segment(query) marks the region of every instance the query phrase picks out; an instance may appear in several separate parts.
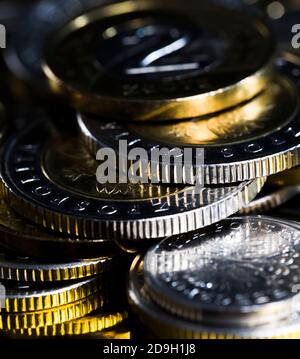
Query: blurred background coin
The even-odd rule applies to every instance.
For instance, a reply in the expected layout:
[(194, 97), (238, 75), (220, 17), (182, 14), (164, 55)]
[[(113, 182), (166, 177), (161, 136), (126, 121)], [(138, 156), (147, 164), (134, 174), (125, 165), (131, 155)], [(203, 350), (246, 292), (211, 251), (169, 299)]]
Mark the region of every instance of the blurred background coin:
[(52, 89), (70, 100), (71, 104), (82, 110), (121, 120), (167, 120), (189, 118), (214, 113), (234, 106), (252, 98), (267, 86), (273, 69), (273, 41), (268, 29), (260, 19), (249, 16), (245, 13), (214, 5), (208, 1), (187, 0), (184, 7), (180, 0), (167, 1), (149, 0), (125, 1), (101, 6), (97, 9), (79, 16), (51, 35), (45, 49), (45, 58), (44, 71), (49, 80)]

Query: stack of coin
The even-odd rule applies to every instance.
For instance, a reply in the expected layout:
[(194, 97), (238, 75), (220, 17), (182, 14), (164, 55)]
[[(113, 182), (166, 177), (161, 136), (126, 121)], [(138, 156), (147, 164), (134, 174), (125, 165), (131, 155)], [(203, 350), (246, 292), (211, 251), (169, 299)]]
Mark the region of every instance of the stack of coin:
[[(273, 209), (299, 193), (297, 175), (300, 163), (300, 91), (300, 55), (285, 46), (276, 46), (282, 41), (272, 36), (273, 23), (266, 17), (266, 5), (248, 6), (245, 1), (199, 0), (119, 0), (43, 0), (28, 8), (17, 29), (13, 31), (4, 57), (9, 89), (2, 89), (4, 106), (1, 117), (0, 214), (0, 244), (3, 248), (0, 258), (0, 277), (4, 294), (0, 315), (0, 332), (7, 337), (31, 337), (84, 336), (101, 338), (128, 337), (136, 330), (136, 322), (128, 329), (124, 274), (129, 273), (128, 298), (133, 309), (132, 320), (136, 312), (151, 336), (179, 338), (246, 338), (299, 337), (298, 298), (300, 226), (295, 222), (267, 217), (241, 215)], [(162, 158), (153, 163), (151, 155), (154, 149), (192, 153), (187, 166), (190, 175), (180, 176), (174, 161), (170, 161), (168, 168)], [(129, 150), (142, 149), (147, 159), (142, 170), (147, 182), (122, 180), (121, 174), (133, 175), (134, 163), (120, 148), (121, 140), (126, 141)], [(109, 182), (105, 174), (97, 175), (103, 149), (113, 154), (116, 178)], [(134, 259), (130, 271), (127, 264), (132, 261), (132, 253), (143, 252)], [(200, 164), (197, 149), (203, 154)], [(242, 217), (230, 217), (238, 212)]]

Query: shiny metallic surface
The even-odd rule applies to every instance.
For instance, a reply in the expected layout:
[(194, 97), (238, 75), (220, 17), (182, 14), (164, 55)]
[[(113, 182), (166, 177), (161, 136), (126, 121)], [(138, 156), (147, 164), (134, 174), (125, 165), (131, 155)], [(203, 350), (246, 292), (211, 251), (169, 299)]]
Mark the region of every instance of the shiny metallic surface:
[(164, 308), (172, 313), (196, 322), (240, 327), (256, 326), (269, 323), (270, 320), (281, 320), (293, 314), (294, 310), (299, 307), (299, 294), (293, 290), (300, 280), (300, 261), (299, 257), (300, 235), (299, 228), (288, 222), (277, 221), (273, 218), (252, 216), (227, 219), (209, 228), (163, 241), (148, 251), (144, 260), (145, 283), (151, 298)]

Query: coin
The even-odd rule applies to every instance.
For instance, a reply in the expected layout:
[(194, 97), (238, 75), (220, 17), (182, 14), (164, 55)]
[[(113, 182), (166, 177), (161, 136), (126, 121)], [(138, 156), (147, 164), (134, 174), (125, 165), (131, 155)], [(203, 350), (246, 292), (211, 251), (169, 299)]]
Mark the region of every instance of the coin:
[(77, 319), (83, 317), (100, 308), (105, 304), (107, 299), (99, 294), (93, 295), (67, 305), (55, 307), (47, 310), (34, 311), (18, 313), (0, 314), (0, 330), (5, 331), (9, 331), (15, 329), (19, 330), (32, 328), (36, 328), (54, 325)]
[(5, 288), (5, 305), (0, 307), (0, 313), (24, 312), (44, 310), (50, 309), (54, 307), (65, 305), (85, 298), (98, 292), (104, 285), (100, 278), (96, 277), (69, 283), (58, 283), (49, 285), (35, 284), (24, 282), (15, 283), (8, 281), (3, 281), (1, 288)]
[(191, 230), (208, 225), (234, 213), (255, 197), (264, 183), (264, 178), (223, 187), (206, 187), (199, 189), (193, 186), (168, 186), (144, 184), (109, 184), (100, 185), (96, 180), (97, 162), (91, 157), (75, 136), (73, 140), (69, 137), (60, 137), (53, 132), (50, 125), (42, 121), (27, 127), (22, 134), (8, 142), (3, 152), (1, 175), (2, 181), (2, 193), (10, 206), (29, 219), (43, 226), (62, 233), (71, 234), (85, 238), (118, 238), (132, 240), (139, 239), (158, 238)]
[(121, 323), (126, 319), (128, 315), (127, 312), (105, 313), (98, 312), (85, 316), (81, 318), (49, 326), (32, 328), (27, 328), (15, 329), (9, 332), (11, 334), (21, 336), (25, 336), (37, 338), (38, 337), (54, 337), (77, 336), (85, 335), (90, 334), (105, 334), (105, 330), (112, 330), (112, 328)]
[(118, 261), (117, 257), (106, 257), (91, 259), (84, 259), (79, 261), (67, 262), (35, 260), (28, 257), (23, 257), (8, 253), (4, 250), (0, 248), (0, 280), (12, 280), (22, 282), (44, 282), (61, 281), (85, 278), (97, 275), (104, 272), (114, 269), (114, 266), (118, 268)]
[[(111, 122), (98, 121), (90, 115), (79, 114), (78, 121), (81, 131), (89, 150), (95, 153), (99, 147), (109, 147), (118, 152), (120, 140), (127, 140), (129, 150), (137, 145), (146, 150), (149, 159), (154, 148), (161, 148), (165, 147), (171, 150), (178, 147), (182, 154), (185, 148), (204, 148), (204, 165), (196, 165), (197, 157), (194, 150), (192, 161), (196, 175), (199, 166), (202, 170), (205, 183), (209, 184), (226, 183), (241, 181), (253, 178), (267, 176), (299, 164), (298, 148), (299, 144), (297, 135), (300, 123), (299, 104), (299, 94), (294, 84), (284, 77), (277, 77), (260, 96), (242, 106), (205, 119), (197, 119), (172, 123), (138, 124), (127, 124)], [(297, 83), (300, 75), (300, 65), (291, 64), (283, 60), (279, 63), (283, 71), (287, 72)], [(163, 178), (165, 164), (161, 160), (158, 164), (149, 162), (149, 177), (159, 180)], [(177, 183), (176, 166), (171, 164), (167, 179), (169, 183)]]
[(239, 328), (224, 326), (211, 326), (204, 323), (202, 324), (173, 315), (169, 312), (164, 310), (151, 300), (145, 288), (144, 272), (143, 267), (143, 262), (141, 257), (137, 256), (133, 262), (130, 272), (130, 279), (128, 289), (129, 299), (134, 311), (137, 313), (144, 325), (150, 329), (156, 337), (162, 338), (175, 339), (260, 339), (275, 338), (279, 339), (288, 338), (300, 338), (300, 320), (297, 316), (289, 318), (285, 321), (277, 322), (250, 328)]
[(262, 213), (267, 212), (278, 207), (287, 202), (291, 199), (297, 194), (299, 194), (299, 188), (292, 187), (289, 187), (271, 192), (268, 194), (263, 194), (260, 196), (258, 196), (246, 206), (239, 211), (240, 214), (245, 214)]
[(291, 169), (277, 174), (272, 176), (268, 177), (266, 184), (263, 191), (252, 201), (240, 211), (241, 214), (260, 213), (264, 212), (269, 211), (276, 208), (293, 199), (296, 195), (300, 194), (300, 167), (296, 167)]
[(226, 219), (206, 229), (176, 237), (171, 237), (161, 242), (146, 253), (144, 260), (144, 274), (146, 287), (151, 298), (158, 304), (175, 315), (196, 322), (220, 326), (248, 327), (262, 325), (288, 318), (299, 309), (300, 297), (297, 289), (300, 282), (300, 236), (299, 225), (295, 226), (292, 222), (283, 222), (273, 218), (257, 216), (249, 216)]
[(161, 120), (190, 118), (216, 112), (236, 105), (251, 98), (264, 89), (272, 73), (273, 40), (266, 26), (259, 20), (228, 8), (194, 0), (187, 0), (183, 8), (181, 0), (175, 0), (170, 3), (154, 0), (129, 1), (106, 5), (74, 19), (51, 36), (45, 52), (44, 71), (54, 91), (64, 95), (77, 108), (113, 118), (135, 120)]

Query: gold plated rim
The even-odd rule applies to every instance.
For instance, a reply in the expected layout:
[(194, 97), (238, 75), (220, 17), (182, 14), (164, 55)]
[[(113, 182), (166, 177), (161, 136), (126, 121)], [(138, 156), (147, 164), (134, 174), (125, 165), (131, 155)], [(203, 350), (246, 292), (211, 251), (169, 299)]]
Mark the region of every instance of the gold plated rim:
[(0, 308), (0, 314), (15, 313), (45, 310), (64, 305), (67, 305), (71, 303), (85, 298), (98, 292), (98, 291), (102, 286), (102, 282), (97, 278), (91, 278), (93, 279), (83, 280), (76, 283), (66, 284), (63, 286), (47, 290), (39, 289), (41, 290), (35, 289), (30, 290), (30, 288), (22, 294), (18, 293), (17, 288), (15, 292), (7, 293), (5, 299), (5, 308)]
[(66, 322), (60, 323), (54, 325), (42, 327), (32, 328), (13, 329), (10, 334), (21, 336), (38, 337), (74, 336), (91, 334), (103, 332), (106, 330), (110, 329), (126, 320), (128, 316), (127, 312), (117, 312), (108, 314), (105, 313), (93, 314), (77, 319)]
[(27, 312), (23, 313), (5, 314), (0, 314), (0, 330), (5, 332), (13, 330), (17, 330), (33, 328), (41, 328), (46, 326), (50, 326), (62, 323), (80, 318), (102, 307), (107, 301), (106, 297), (97, 294), (76, 302), (44, 311)]

